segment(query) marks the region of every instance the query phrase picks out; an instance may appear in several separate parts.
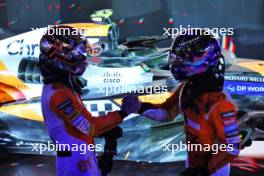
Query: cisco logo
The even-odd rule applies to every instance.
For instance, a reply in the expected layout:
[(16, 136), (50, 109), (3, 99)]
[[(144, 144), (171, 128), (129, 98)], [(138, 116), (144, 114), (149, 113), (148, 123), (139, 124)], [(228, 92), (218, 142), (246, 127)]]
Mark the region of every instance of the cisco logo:
[(102, 74), (103, 82), (106, 83), (120, 83), (121, 81), (122, 74), (118, 72), (112, 73), (106, 72)]

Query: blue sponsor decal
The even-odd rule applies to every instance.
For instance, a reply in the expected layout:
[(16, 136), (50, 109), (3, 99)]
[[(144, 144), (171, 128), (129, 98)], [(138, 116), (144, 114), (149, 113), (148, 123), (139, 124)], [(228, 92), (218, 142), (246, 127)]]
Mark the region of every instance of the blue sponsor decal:
[(234, 117), (235, 116), (235, 112), (233, 111), (228, 111), (230, 112), (221, 113), (222, 118)]
[(72, 101), (69, 99), (68, 99), (62, 103), (57, 107), (59, 110), (63, 110), (63, 112), (67, 115), (69, 115), (73, 113), (74, 111), (73, 104), (72, 106)]
[(226, 126), (224, 127), (224, 131), (227, 132), (225, 133), (233, 131), (238, 130), (238, 125), (236, 123), (228, 126)]
[(230, 137), (239, 135), (239, 131), (237, 130), (233, 130), (235, 131), (226, 132), (225, 135), (226, 137)]
[(81, 115), (79, 116), (75, 119), (74, 118), (73, 124), (74, 126), (78, 126), (78, 124), (79, 124), (84, 120), (86, 119)]
[(249, 95), (263, 95), (264, 93), (264, 85), (263, 83), (249, 82), (227, 81), (225, 81), (224, 86), (227, 91), (228, 91), (232, 94)]
[(233, 148), (235, 149), (239, 149), (240, 147), (240, 140), (239, 143), (233, 143)]
[(240, 141), (240, 137), (239, 136), (236, 136), (232, 137), (226, 138), (226, 142), (230, 144), (231, 143), (239, 143)]

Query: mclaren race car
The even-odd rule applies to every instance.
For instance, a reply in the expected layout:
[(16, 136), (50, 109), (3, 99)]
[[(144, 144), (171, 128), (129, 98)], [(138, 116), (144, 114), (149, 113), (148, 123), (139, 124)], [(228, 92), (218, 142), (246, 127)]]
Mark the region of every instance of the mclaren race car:
[[(109, 19), (112, 13), (109, 9), (95, 12), (91, 17), (94, 23), (67, 24), (76, 28), (85, 29), (86, 38), (92, 46), (88, 56), (91, 63), (82, 77), (89, 82), (84, 89), (83, 101), (88, 110), (95, 116), (102, 115), (108, 112), (120, 109), (121, 98), (129, 92), (136, 92), (142, 101), (147, 102), (159, 103), (164, 101), (171, 95), (178, 83), (167, 70), (166, 59), (169, 48), (159, 48), (156, 44), (161, 41), (171, 42), (167, 36), (156, 37), (137, 37), (122, 44), (118, 44), (118, 26)], [(46, 31), (45, 27), (18, 35), (0, 41), (0, 143), (1, 149), (9, 152), (35, 154), (55, 154), (55, 151), (50, 151), (41, 152), (33, 150), (32, 146), (46, 144), (51, 140), (48, 136), (43, 120), (40, 103), (42, 83), (41, 77), (37, 66), (39, 53), (38, 44), (42, 34)], [(247, 138), (252, 138), (255, 147), (255, 141), (264, 139), (264, 113), (263, 109), (264, 105), (264, 61), (251, 59), (238, 59), (232, 52), (223, 49), (223, 54), (226, 59), (225, 89), (233, 98), (239, 109), (239, 122), (241, 127), (247, 131)], [(186, 156), (185, 151), (179, 151), (173, 155), (168, 152), (163, 152), (165, 145), (175, 144), (184, 139), (183, 119), (179, 114), (174, 121), (159, 124), (146, 118), (134, 114), (125, 119), (121, 126), (124, 131), (124, 135), (119, 141), (117, 159), (124, 160), (156, 162), (166, 162), (184, 160)], [(103, 139), (98, 139), (96, 143), (103, 143)]]

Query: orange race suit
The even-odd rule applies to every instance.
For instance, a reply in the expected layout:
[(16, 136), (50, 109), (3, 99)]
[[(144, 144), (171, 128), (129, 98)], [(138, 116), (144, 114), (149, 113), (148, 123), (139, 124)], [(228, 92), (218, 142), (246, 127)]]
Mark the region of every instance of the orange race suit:
[[(44, 84), (42, 95), (42, 111), (49, 134), (54, 143), (64, 145), (69, 144), (71, 148), (63, 149), (57, 151), (57, 175), (62, 176), (68, 175), (81, 176), (100, 176), (97, 160), (95, 154), (95, 150), (97, 147), (93, 146), (94, 142), (92, 137), (98, 136), (107, 131), (115, 127), (122, 122), (122, 114), (120, 111), (110, 112), (107, 115), (98, 117), (93, 117), (90, 112), (86, 109), (79, 95), (66, 86), (60, 83)], [(72, 150), (73, 145), (78, 146), (89, 145), (90, 147), (84, 153), (77, 149)]]
[(185, 122), (186, 140), (188, 144), (205, 144), (209, 145), (218, 144), (224, 144), (228, 148), (215, 154), (211, 151), (188, 151), (187, 163), (187, 167), (198, 167), (202, 166), (207, 168), (210, 174), (214, 175), (224, 176), (229, 175), (229, 164), (234, 158), (238, 156), (240, 147), (240, 139), (238, 126), (236, 116), (237, 111), (234, 105), (223, 92), (206, 92), (194, 99), (192, 105), (188, 107), (184, 107), (184, 101), (189, 94), (188, 90), (185, 89), (186, 82), (182, 82), (173, 95), (162, 104), (158, 104), (142, 103), (141, 109), (139, 112), (153, 120), (160, 121), (165, 121), (174, 119), (180, 113), (184, 115)]

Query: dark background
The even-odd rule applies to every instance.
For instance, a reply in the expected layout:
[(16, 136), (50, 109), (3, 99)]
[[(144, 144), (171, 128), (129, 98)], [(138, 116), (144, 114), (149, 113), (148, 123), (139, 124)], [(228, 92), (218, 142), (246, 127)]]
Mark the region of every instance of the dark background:
[[(162, 35), (164, 32), (163, 27), (175, 27), (191, 25), (193, 27), (207, 27), (211, 28), (216, 27), (235, 28), (235, 34), (233, 37), (236, 48), (236, 53), (238, 57), (256, 58), (264, 59), (264, 0), (171, 0), (0, 0), (0, 28), (5, 28), (15, 33), (19, 33), (31, 30), (31, 28), (44, 27), (50, 24), (77, 22), (88, 22), (90, 14), (96, 10), (110, 8), (114, 10), (114, 19), (117, 21), (124, 19), (123, 23), (119, 24), (120, 28), (120, 41), (124, 41), (127, 37), (143, 35)], [(173, 23), (169, 23), (169, 18), (173, 18)], [(140, 19), (144, 19), (142, 24), (138, 24)]]

